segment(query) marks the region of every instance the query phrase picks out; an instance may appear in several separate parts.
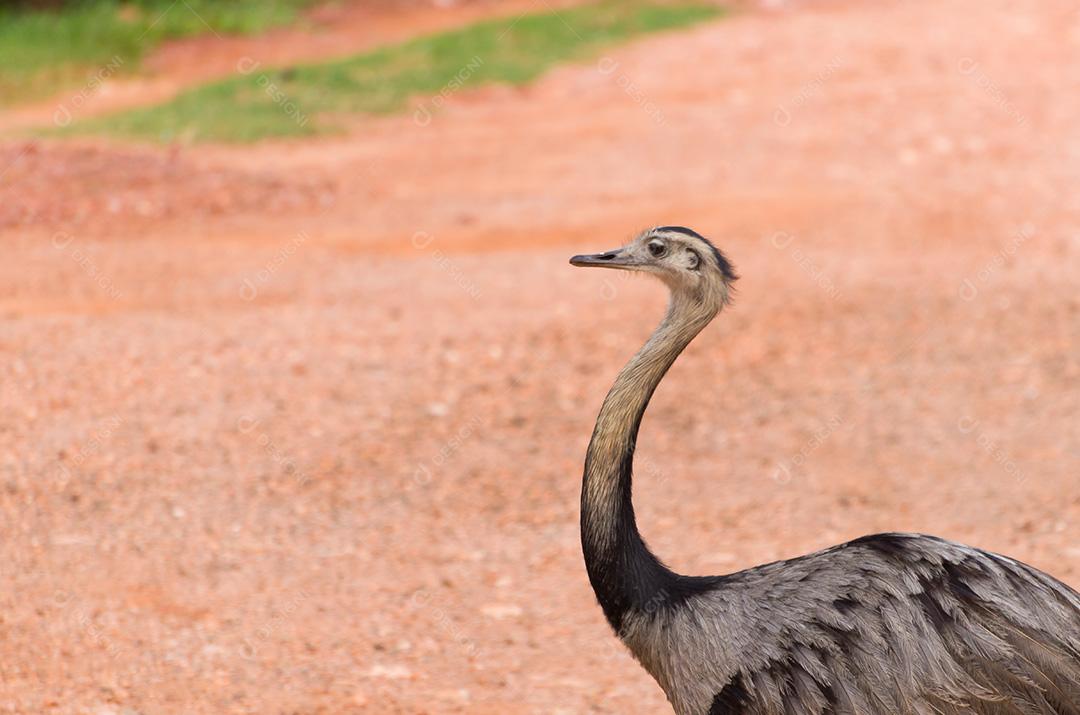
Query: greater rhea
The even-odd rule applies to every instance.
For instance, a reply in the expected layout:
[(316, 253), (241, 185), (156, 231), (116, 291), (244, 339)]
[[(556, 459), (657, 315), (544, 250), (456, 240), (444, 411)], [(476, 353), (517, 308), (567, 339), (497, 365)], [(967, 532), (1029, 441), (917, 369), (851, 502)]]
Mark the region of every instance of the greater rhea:
[(663, 690), (679, 715), (762, 714), (977, 714), (1048, 713), (1080, 715), (1080, 596), (1067, 585), (1014, 559), (930, 536), (905, 533), (874, 534), (803, 556), (720, 576), (684, 576), (667, 569), (646, 546), (636, 526), (631, 496), (632, 464), (639, 424), (655, 388), (680, 353), (728, 302), (735, 275), (730, 261), (704, 237), (684, 227), (668, 226), (648, 230), (621, 249), (570, 258), (571, 265), (646, 272), (668, 285), (671, 297), (667, 313), (648, 341), (620, 372), (601, 407), (586, 456), (581, 499), (581, 539), (588, 576), (602, 610), (617, 635)]

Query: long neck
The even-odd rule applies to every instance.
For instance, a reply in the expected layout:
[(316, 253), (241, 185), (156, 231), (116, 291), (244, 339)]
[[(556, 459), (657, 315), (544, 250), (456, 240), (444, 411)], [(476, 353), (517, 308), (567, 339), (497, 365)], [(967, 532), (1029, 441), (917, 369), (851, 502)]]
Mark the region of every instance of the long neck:
[(665, 596), (665, 589), (676, 577), (648, 550), (637, 529), (631, 497), (632, 467), (636, 440), (641, 419), (656, 387), (680, 353), (716, 314), (716, 310), (704, 307), (674, 293), (667, 314), (648, 341), (620, 372), (608, 394), (599, 413), (586, 457), (581, 499), (581, 539), (588, 575), (597, 598), (612, 627), (618, 632), (627, 610), (646, 608)]

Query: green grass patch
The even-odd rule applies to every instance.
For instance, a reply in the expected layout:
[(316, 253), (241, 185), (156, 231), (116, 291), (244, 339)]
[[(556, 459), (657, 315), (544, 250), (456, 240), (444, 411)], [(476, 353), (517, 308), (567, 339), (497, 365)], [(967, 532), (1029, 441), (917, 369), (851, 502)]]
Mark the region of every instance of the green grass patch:
[(117, 134), (169, 141), (178, 139), (236, 142), (337, 131), (342, 115), (395, 113), (408, 109), (414, 99), (418, 121), (426, 122), (451, 92), (490, 83), (522, 84), (529, 82), (557, 63), (595, 57), (599, 50), (639, 35), (686, 26), (719, 15), (719, 7), (698, 1), (667, 2), (605, 0), (599, 3), (512, 18), (485, 21), (462, 28), (389, 46), (343, 60), (285, 68), (243, 67), (247, 72), (191, 90), (162, 105), (119, 113), (72, 126), (69, 131)]
[(42, 97), (66, 88), (78, 88), (103, 71), (108, 74), (135, 69), (144, 55), (165, 40), (204, 34), (249, 34), (292, 21), (303, 6), (311, 4), (311, 0), (100, 0), (74, 0), (53, 9), (10, 6), (0, 8), (0, 105)]

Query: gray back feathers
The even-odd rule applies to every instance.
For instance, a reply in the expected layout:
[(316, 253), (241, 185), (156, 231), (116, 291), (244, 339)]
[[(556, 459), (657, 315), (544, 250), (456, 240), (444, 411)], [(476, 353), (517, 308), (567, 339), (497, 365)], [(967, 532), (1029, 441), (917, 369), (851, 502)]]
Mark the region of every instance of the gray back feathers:
[(666, 692), (678, 714), (749, 713), (764, 715), (840, 713), (986, 713), (1053, 713), (1080, 715), (1080, 596), (1065, 585), (1020, 562), (932, 537), (883, 533), (795, 559), (766, 565), (723, 577), (718, 585), (677, 607), (628, 616), (620, 636)]

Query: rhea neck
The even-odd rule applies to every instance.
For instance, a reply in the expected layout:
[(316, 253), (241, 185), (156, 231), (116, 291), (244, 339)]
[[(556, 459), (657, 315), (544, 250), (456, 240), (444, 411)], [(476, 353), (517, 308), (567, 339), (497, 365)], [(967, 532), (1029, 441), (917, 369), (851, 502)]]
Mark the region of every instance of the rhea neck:
[(649, 339), (619, 373), (600, 410), (586, 456), (581, 499), (581, 533), (583, 552), (591, 585), (609, 622), (619, 633), (624, 615), (631, 610), (656, 610), (682, 578), (669, 570), (648, 550), (637, 528), (631, 496), (633, 456), (641, 419), (656, 387), (681, 352), (718, 312), (719, 305), (673, 286), (671, 301), (665, 317)]

